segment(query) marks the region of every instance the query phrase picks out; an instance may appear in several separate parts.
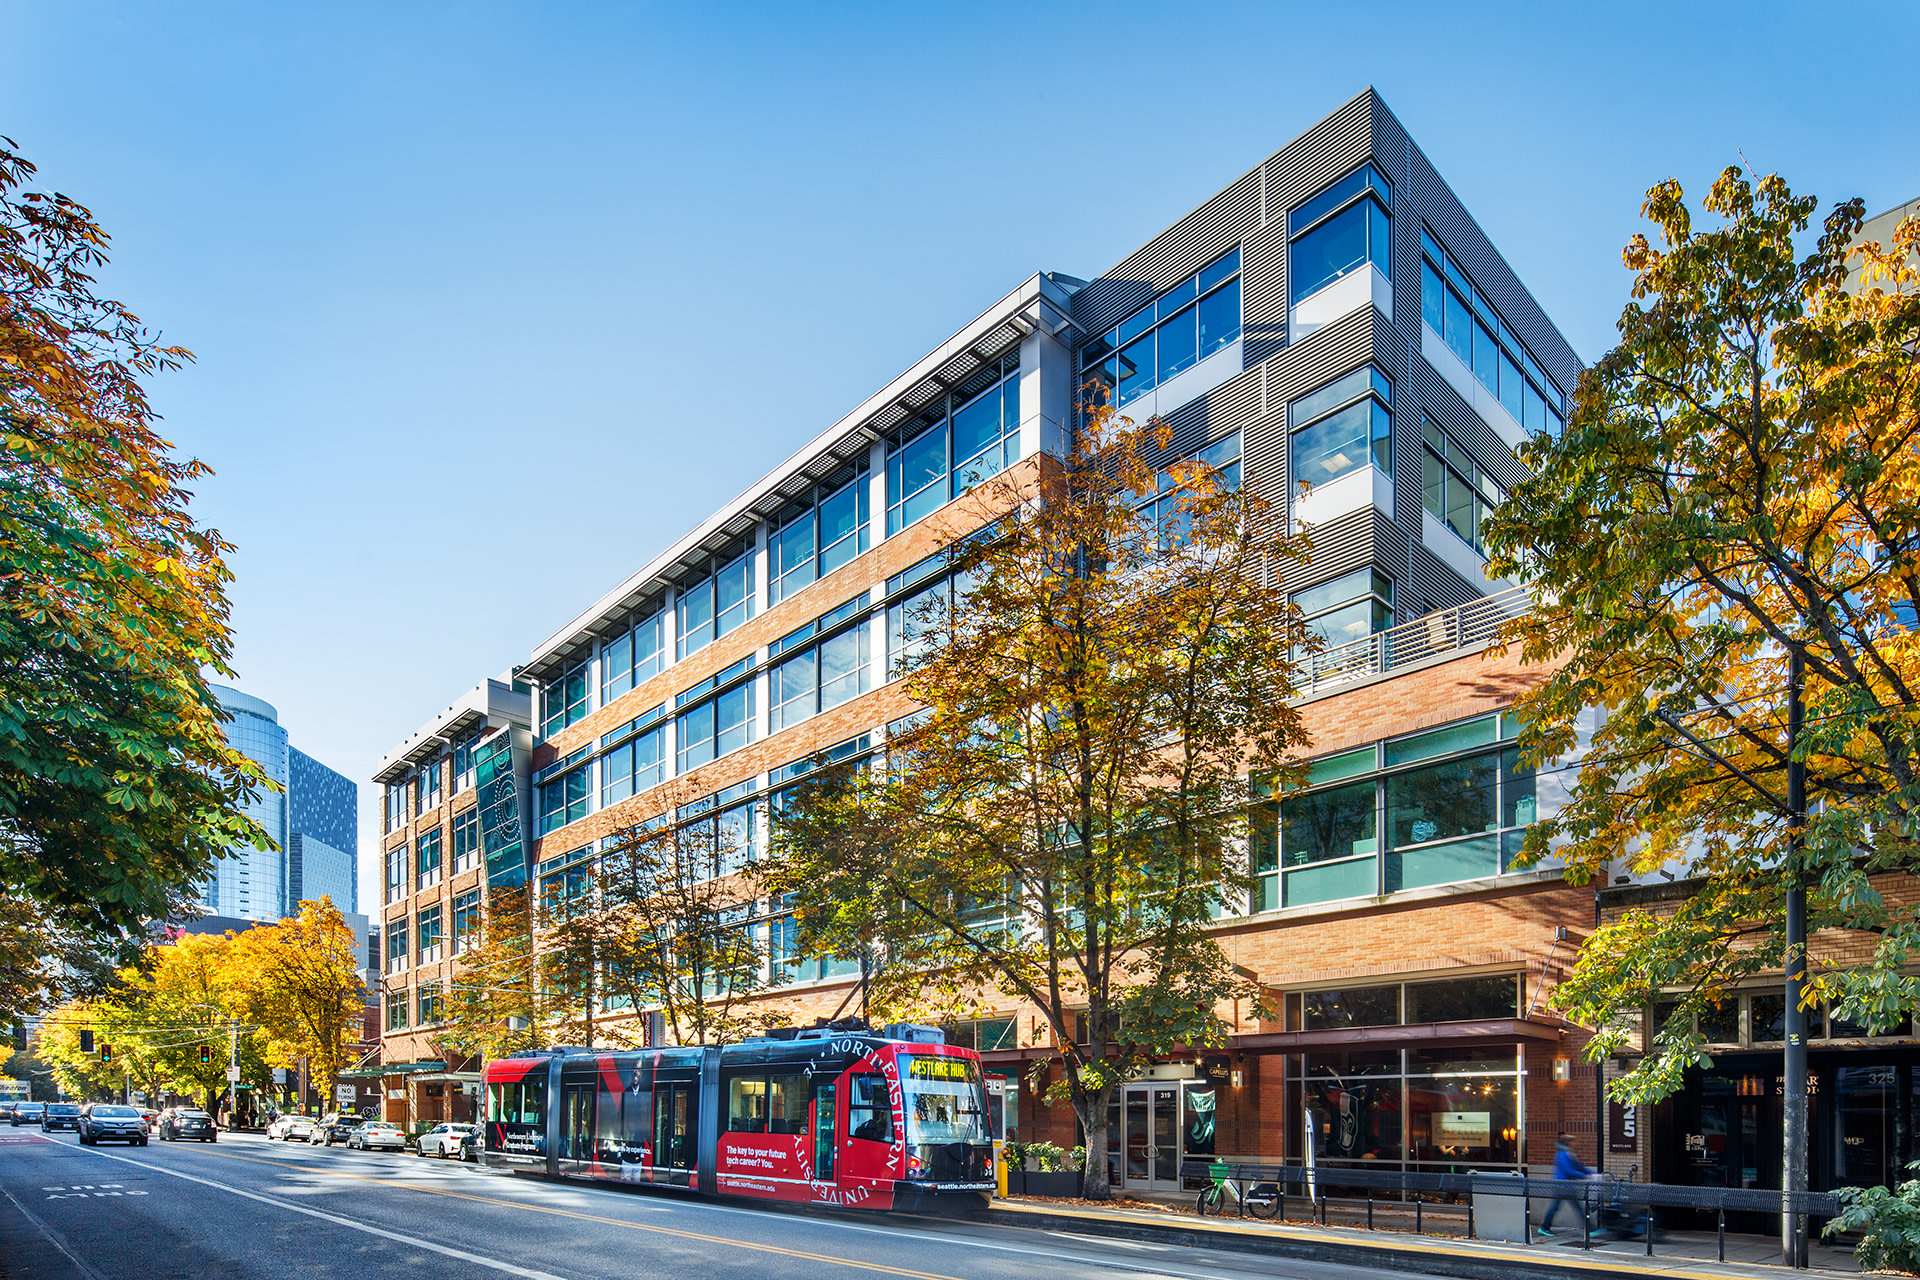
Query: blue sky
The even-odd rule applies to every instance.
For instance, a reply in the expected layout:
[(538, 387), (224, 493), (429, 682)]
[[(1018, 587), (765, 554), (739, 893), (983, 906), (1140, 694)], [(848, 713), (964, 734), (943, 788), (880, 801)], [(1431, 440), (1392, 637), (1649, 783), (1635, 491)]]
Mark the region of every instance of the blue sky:
[[(1729, 162), (1777, 172), (1828, 201), (1859, 194), (1875, 211), (1920, 193), (1909, 129), (1916, 10), (1908, 4), (1723, 4), (842, 4), (90, 5), (0, 2), (0, 127), (55, 187), (88, 204), (115, 239), (103, 285), (199, 358), (153, 388), (170, 439), (215, 467), (195, 511), (238, 545), (232, 591), (241, 687), (276, 704), (297, 745), (358, 780), (388, 748), (481, 677), (504, 670), (613, 584), (1035, 269), (1098, 273), (1368, 84), (1376, 86), (1584, 358), (1605, 350), (1626, 293), (1618, 256), (1648, 184), (1672, 174), (1696, 194)], [(363, 787), (363, 892), (374, 886), (371, 785)]]

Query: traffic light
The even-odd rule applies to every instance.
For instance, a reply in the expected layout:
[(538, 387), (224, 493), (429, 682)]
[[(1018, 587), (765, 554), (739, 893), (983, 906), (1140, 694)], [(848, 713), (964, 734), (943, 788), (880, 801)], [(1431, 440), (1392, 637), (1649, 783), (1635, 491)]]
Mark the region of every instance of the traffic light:
[(110, 1045), (103, 1042), (99, 1047), (100, 1060), (102, 1064), (110, 1064), (112, 1061), (112, 1050)]
[(80, 1048), (83, 1053), (90, 1054), (94, 1052), (94, 1032), (90, 1029), (82, 1029), (79, 1033)]
[(199, 1049), (200, 1061), (201, 1065), (208, 1065), (211, 1061), (211, 1051), (210, 1046), (202, 1044)]

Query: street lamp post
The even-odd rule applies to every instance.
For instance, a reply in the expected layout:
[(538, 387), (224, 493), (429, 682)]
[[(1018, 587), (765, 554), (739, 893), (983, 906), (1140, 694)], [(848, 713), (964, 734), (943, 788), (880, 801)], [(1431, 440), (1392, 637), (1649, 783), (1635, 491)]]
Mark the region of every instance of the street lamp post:
[(1807, 1246), (1803, 1217), (1790, 1202), (1792, 1196), (1807, 1189), (1808, 1084), (1807, 1021), (1802, 1005), (1806, 974), (1806, 889), (1797, 861), (1806, 820), (1805, 769), (1797, 750), (1804, 719), (1804, 666), (1799, 651), (1790, 654), (1788, 679), (1787, 784), (1789, 883), (1786, 906), (1784, 1102), (1783, 1111), (1783, 1188), (1789, 1200), (1782, 1219), (1784, 1265), (1805, 1267)]

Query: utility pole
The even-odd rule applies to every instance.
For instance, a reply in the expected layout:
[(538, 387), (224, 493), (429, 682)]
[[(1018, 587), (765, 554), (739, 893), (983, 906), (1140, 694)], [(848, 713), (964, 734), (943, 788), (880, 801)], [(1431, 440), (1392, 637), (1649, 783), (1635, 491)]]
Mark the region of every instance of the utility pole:
[(1782, 1222), (1784, 1264), (1790, 1267), (1805, 1267), (1807, 1244), (1803, 1217), (1790, 1202), (1794, 1195), (1807, 1189), (1808, 1096), (1807, 1019), (1801, 1004), (1806, 975), (1806, 889), (1797, 863), (1806, 819), (1805, 768), (1797, 753), (1804, 720), (1804, 663), (1797, 649), (1789, 657), (1787, 745), (1790, 758), (1787, 765), (1788, 857), (1791, 865), (1786, 906), (1785, 1029), (1783, 1132), (1784, 1156), (1783, 1189), (1789, 1201)]
[(230, 1023), (230, 1061), (228, 1073), (229, 1121), (230, 1127), (237, 1127), (238, 1121), (237, 1062), (237, 1024)]

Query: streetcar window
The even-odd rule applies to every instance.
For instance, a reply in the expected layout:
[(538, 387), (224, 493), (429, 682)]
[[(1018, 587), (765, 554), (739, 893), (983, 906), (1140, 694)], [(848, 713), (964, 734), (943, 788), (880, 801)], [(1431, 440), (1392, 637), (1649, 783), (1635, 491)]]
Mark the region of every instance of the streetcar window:
[(738, 1075), (729, 1080), (728, 1131), (798, 1135), (806, 1131), (808, 1096), (808, 1077), (803, 1073), (790, 1075)]
[(767, 1109), (767, 1080), (763, 1077), (736, 1077), (730, 1082), (728, 1132), (764, 1132)]
[(894, 1139), (891, 1105), (886, 1081), (878, 1075), (855, 1075), (849, 1078), (848, 1113), (848, 1137), (892, 1145)]
[(487, 1090), (487, 1119), (497, 1122), (540, 1125), (543, 1120), (544, 1085), (518, 1082), (489, 1084)]

